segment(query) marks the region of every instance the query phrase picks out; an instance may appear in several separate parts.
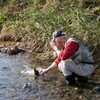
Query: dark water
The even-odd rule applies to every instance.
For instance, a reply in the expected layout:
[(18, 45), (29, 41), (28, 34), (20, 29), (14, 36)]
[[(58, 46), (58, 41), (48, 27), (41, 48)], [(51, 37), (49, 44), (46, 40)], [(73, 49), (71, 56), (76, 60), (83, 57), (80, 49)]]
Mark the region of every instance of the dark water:
[(34, 76), (29, 75), (25, 75), (21, 74), (21, 70), (22, 71), (26, 69), (30, 66), (30, 62), (26, 57), (25, 59), (25, 55), (19, 54), (15, 56), (10, 56), (5, 54), (1, 54), (0, 52), (0, 100), (44, 100), (40, 93), (41, 91), (39, 87), (39, 86), (34, 78)]

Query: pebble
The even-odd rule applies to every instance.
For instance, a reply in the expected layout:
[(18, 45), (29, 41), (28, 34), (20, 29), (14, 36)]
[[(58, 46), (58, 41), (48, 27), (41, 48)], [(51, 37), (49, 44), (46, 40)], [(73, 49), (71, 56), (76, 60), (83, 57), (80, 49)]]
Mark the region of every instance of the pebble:
[(79, 99), (81, 99), (82, 100), (83, 96), (81, 95), (80, 94)]
[(29, 88), (30, 90), (32, 86), (30, 84), (26, 83), (25, 85), (24, 83), (23, 89)]
[(11, 69), (8, 67), (3, 67), (2, 70), (6, 70), (6, 71)]
[(75, 90), (78, 90), (78, 87), (75, 87)]
[(93, 88), (92, 92), (100, 92), (100, 86), (97, 86)]

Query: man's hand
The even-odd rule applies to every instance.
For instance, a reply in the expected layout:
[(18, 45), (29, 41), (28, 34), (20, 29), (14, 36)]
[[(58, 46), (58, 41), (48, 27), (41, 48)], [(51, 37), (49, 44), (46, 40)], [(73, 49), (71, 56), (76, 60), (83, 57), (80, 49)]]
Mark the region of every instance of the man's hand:
[(47, 73), (48, 72), (47, 69), (41, 69), (40, 74), (41, 75), (43, 75)]
[(55, 69), (57, 66), (57, 65), (54, 61), (49, 67), (45, 69), (41, 69), (40, 74), (41, 75), (43, 75), (50, 71)]
[(57, 48), (57, 46), (53, 38), (50, 43), (51, 48), (54, 50), (58, 49)]
[(60, 51), (57, 46), (53, 38), (50, 43), (51, 48), (54, 50), (57, 55), (61, 54), (60, 53)]

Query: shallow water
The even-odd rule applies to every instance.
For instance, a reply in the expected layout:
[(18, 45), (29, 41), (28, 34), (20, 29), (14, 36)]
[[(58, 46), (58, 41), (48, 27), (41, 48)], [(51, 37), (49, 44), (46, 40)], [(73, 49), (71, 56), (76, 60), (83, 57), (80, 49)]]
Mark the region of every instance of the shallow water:
[[(41, 76), (40, 75), (37, 79), (34, 75), (34, 72), (32, 68), (31, 70), (31, 64), (30, 57), (28, 60), (27, 54), (20, 54), (20, 53), (17, 55), (11, 55), (11, 56), (6, 54), (0, 53), (0, 100), (50, 100), (48, 99), (50, 96), (49, 87), (46, 87), (46, 89), (44, 89), (45, 85), (44, 87), (43, 77)], [(0, 47), (4, 46), (5, 45), (14, 45), (17, 43), (15, 42), (0, 42)], [(32, 59), (34, 59), (33, 57)], [(37, 67), (39, 67), (38, 65)]]
[[(35, 77), (33, 73), (31, 73), (32, 70), (30, 66), (31, 66), (30, 62), (26, 56), (24, 55), (26, 54), (21, 54), (10, 56), (9, 55), (0, 53), (0, 100), (50, 100), (48, 99), (50, 96), (49, 87), (46, 87), (46, 89), (44, 89), (45, 85), (44, 87), (43, 77), (41, 76), (37, 78)], [(24, 73), (21, 72), (26, 72)]]
[[(83, 88), (84, 89), (79, 89), (75, 91), (73, 89), (69, 89), (64, 82), (64, 78), (62, 74), (55, 71), (51, 74), (50, 74), (43, 76), (35, 77), (31, 68), (31, 62), (26, 55), (27, 54), (21, 54), (10, 56), (9, 55), (0, 53), (0, 100), (78, 100), (76, 99), (80, 100), (80, 98), (83, 98), (83, 100), (99, 100), (100, 96), (100, 92), (99, 88), (97, 92), (97, 90), (95, 90), (95, 94), (92, 94), (93, 91), (91, 90), (95, 87), (99, 87), (98, 84), (94, 85), (93, 88), (89, 89)], [(94, 99), (91, 99), (92, 97)], [(37, 67), (39, 67), (38, 65)], [(46, 67), (45, 65), (44, 67)], [(89, 97), (90, 99), (88, 99)]]
[(0, 52), (0, 100), (29, 100), (30, 95), (33, 93), (31, 92), (36, 93), (38, 91), (36, 87), (35, 86), (34, 84), (34, 89), (31, 84), (32, 84), (36, 81), (34, 81), (34, 77), (32, 76), (26, 75), (22, 75), (20, 72), (25, 69), (26, 69), (26, 67), (30, 66), (30, 64), (28, 60), (28, 59), (25, 58), (25, 56), (20, 54), (15, 56), (10, 56), (5, 54), (1, 54)]

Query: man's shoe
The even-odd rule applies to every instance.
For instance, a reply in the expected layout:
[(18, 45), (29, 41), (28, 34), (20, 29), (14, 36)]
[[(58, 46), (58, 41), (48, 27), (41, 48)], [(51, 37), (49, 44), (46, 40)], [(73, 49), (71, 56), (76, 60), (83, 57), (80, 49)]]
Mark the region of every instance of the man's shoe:
[(78, 78), (77, 81), (81, 84), (87, 83), (89, 79), (88, 77), (80, 76), (76, 77)]
[(87, 83), (89, 79), (88, 77), (81, 76), (74, 73), (73, 74), (76, 79), (77, 77), (76, 81), (81, 84), (83, 83)]
[(78, 86), (78, 82), (77, 84), (74, 76), (73, 74), (69, 76), (65, 76), (66, 82), (68, 86)]

